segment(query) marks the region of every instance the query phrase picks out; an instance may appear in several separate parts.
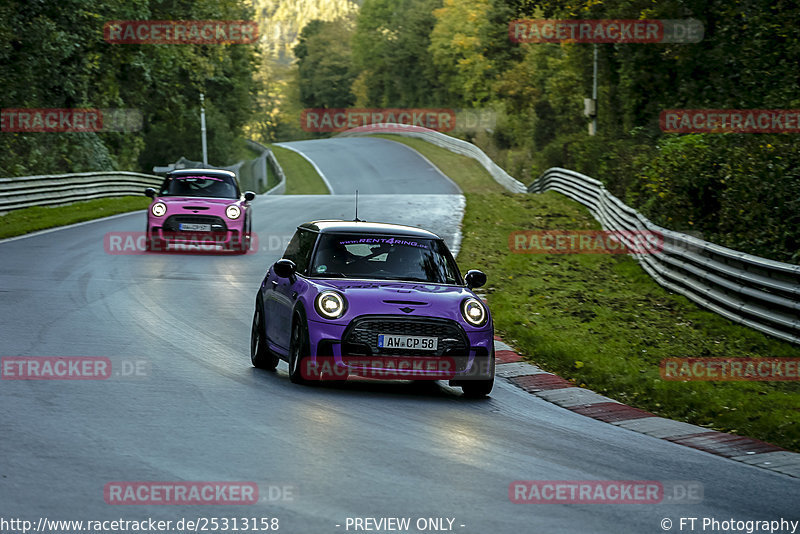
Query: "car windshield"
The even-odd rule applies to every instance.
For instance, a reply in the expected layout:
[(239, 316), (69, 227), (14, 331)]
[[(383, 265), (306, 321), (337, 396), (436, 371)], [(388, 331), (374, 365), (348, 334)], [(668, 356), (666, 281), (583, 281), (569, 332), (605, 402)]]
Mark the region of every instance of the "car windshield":
[(223, 176), (219, 177), (213, 176), (191, 175), (193, 176), (178, 176), (168, 177), (163, 184), (160, 194), (162, 196), (179, 196), (202, 197), (223, 198), (234, 199), (239, 197), (239, 192), (235, 183), (231, 178)]
[(327, 277), (414, 281), (447, 284), (461, 284), (460, 272), (442, 240), (409, 237), (341, 234), (324, 234), (320, 237), (310, 270), (312, 276)]

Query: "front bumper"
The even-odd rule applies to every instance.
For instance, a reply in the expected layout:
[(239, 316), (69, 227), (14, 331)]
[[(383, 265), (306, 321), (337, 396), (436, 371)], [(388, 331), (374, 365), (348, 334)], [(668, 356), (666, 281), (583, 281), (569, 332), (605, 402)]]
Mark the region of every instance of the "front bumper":
[(173, 245), (225, 246), (229, 246), (240, 243), (241, 239), (241, 233), (237, 230), (229, 230), (222, 232), (166, 232), (161, 228), (156, 227), (150, 229), (148, 238)]
[[(488, 327), (479, 330), (466, 328), (456, 321), (431, 317), (414, 317), (387, 315), (358, 316), (348, 324), (343, 325), (322, 321), (309, 320), (309, 345), (311, 362), (315, 365), (334, 365), (339, 376), (344, 370), (347, 374), (371, 378), (429, 380), (486, 380), (494, 377), (493, 328), (489, 322)], [(435, 336), (439, 339), (437, 351), (419, 351), (400, 349), (384, 349), (376, 347), (378, 333), (386, 334)]]
[[(179, 214), (161, 218), (148, 217), (148, 236), (151, 240), (155, 240), (175, 245), (212, 245), (228, 246), (240, 242), (244, 229), (244, 215), (235, 220), (227, 220), (222, 217), (214, 215), (201, 215)], [(196, 231), (181, 230), (181, 225), (186, 223), (207, 225), (210, 230)]]

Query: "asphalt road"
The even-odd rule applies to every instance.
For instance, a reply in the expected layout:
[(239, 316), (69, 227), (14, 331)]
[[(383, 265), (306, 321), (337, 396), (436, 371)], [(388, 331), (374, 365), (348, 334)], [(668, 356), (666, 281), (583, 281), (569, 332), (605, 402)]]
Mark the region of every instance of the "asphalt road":
[[(145, 214), (134, 213), (0, 243), (0, 356), (108, 356), (116, 374), (139, 365), (139, 376), (113, 375), (104, 381), (0, 380), (0, 518), (83, 520), (278, 517), (281, 532), (292, 534), (354, 532), (345, 528), (347, 517), (411, 517), (414, 533), (417, 518), (453, 518), (452, 530), (461, 533), (657, 533), (663, 518), (670, 518), (678, 532), (678, 517), (754, 520), (799, 519), (800, 481), (602, 423), (549, 404), (499, 380), (489, 400), (464, 400), (459, 390), (440, 383), (351, 383), (302, 388), (289, 382), (284, 362), (275, 374), (252, 368), (249, 361), (249, 335), (254, 295), (266, 269), (283, 252), (280, 243), (301, 222), (317, 218), (352, 217), (351, 196), (258, 197), (253, 228), (259, 235), (260, 250), (243, 256), (200, 254), (107, 254), (103, 243), (107, 232), (141, 231)], [(699, 481), (705, 490), (700, 504), (512, 504), (508, 498), (509, 484), (516, 480), (591, 480)], [(259, 485), (260, 502), (243, 506), (204, 506), (108, 505), (103, 498), (103, 486), (114, 481), (249, 481)], [(363, 197), (361, 217), (432, 226), (453, 242), (462, 199), (457, 195), (412, 198), (390, 194)], [(369, 176), (362, 163), (376, 153), (374, 145), (332, 140), (342, 168), (354, 166), (341, 182), (350, 188), (352, 176)], [(451, 186), (429, 170), (426, 183), (437, 194)], [(405, 157), (420, 163), (404, 148), (393, 153), (392, 165), (400, 170)], [(327, 177), (340, 190), (336, 173)]]
[(316, 165), (318, 169), (326, 178), (333, 194), (353, 194), (357, 188), (360, 194), (460, 194), (458, 187), (435, 167), (417, 152), (405, 145), (387, 139), (366, 137), (340, 137), (320, 140), (310, 140), (282, 143), (278, 144), (302, 153)]

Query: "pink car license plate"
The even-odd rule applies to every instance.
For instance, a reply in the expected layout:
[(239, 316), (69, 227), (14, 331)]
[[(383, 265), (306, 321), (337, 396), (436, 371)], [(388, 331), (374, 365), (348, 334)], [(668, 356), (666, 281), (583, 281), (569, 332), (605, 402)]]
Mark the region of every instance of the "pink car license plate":
[(211, 231), (211, 224), (181, 223), (179, 225), (179, 229), (183, 231), (203, 231), (207, 232)]

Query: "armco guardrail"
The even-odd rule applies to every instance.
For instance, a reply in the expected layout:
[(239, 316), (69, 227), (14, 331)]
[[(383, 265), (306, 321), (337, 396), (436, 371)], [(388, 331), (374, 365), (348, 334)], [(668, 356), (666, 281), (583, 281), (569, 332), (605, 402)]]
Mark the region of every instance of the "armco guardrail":
[[(91, 199), (132, 195), (142, 195), (146, 187), (160, 187), (164, 178), (159, 176), (123, 171), (30, 176), (9, 178), (0, 178), (0, 214), (17, 209), (35, 206), (56, 206)], [(253, 178), (257, 189), (263, 190), (267, 187), (269, 173), (273, 172), (279, 182), (264, 194), (282, 194), (285, 190), (285, 176), (272, 151), (260, 144), (253, 141), (247, 141), (251, 147), (261, 152), (260, 156), (250, 162), (240, 162), (227, 168), (238, 172), (243, 164), (252, 164)], [(181, 158), (178, 163), (185, 166), (202, 166), (202, 164)]]
[(526, 192), (525, 185), (512, 177), (496, 164), (481, 150), (473, 144), (447, 135), (434, 130), (416, 126), (400, 124), (382, 123), (358, 127), (342, 132), (339, 136), (350, 136), (369, 135), (379, 133), (388, 133), (411, 137), (416, 137), (456, 153), (473, 158), (481, 164), (499, 184), (512, 192), (519, 193)]
[(599, 181), (576, 172), (560, 168), (551, 168), (528, 187), (528, 192), (539, 193), (550, 190), (557, 191), (585, 205), (606, 230), (619, 231), (648, 231), (661, 233), (664, 238), (663, 252), (647, 254), (634, 254), (646, 272), (664, 287), (687, 297), (695, 302), (732, 320), (790, 342), (800, 343), (800, 266), (769, 260), (727, 248), (658, 226), (608, 192)]
[(51, 206), (67, 204), (73, 202), (99, 198), (132, 195), (142, 195), (145, 187), (157, 187), (164, 181), (162, 177), (138, 173), (121, 171), (123, 172), (94, 172), (70, 174), (33, 176), (0, 179), (0, 213), (32, 206)]
[[(655, 254), (633, 254), (647, 273), (663, 286), (727, 318), (787, 341), (800, 344), (800, 266), (773, 261), (730, 249), (690, 236), (659, 227), (609, 193), (599, 181), (570, 170), (558, 168), (550, 169), (526, 189), (523, 184), (510, 176), (476, 146), (432, 130), (414, 126), (394, 124), (375, 124), (344, 131), (342, 136), (390, 133), (420, 138), (454, 152), (474, 158), (486, 168), (496, 181), (511, 191), (539, 193), (548, 190), (555, 190), (585, 205), (606, 230), (659, 232), (664, 238), (663, 251)], [(624, 234), (619, 239), (626, 241)]]
[[(250, 160), (244, 160), (228, 166), (205, 165), (209, 168), (229, 170), (237, 174), (241, 188), (245, 190), (251, 190), (259, 194), (283, 194), (285, 190), (285, 177), (280, 166), (269, 148), (257, 142), (250, 140), (245, 140), (246, 144), (252, 149), (261, 153), (257, 158)], [(166, 172), (167, 169), (200, 168), (204, 167), (203, 163), (181, 157), (177, 162), (169, 166), (153, 169), (157, 172)], [(267, 190), (271, 175), (275, 178), (278, 184)]]
[(255, 141), (249, 140), (247, 142), (249, 146), (256, 150), (262, 151), (262, 155), (258, 158), (257, 163), (261, 171), (257, 174), (263, 181), (264, 188), (266, 188), (270, 171), (277, 177), (278, 183), (274, 186), (265, 192), (265, 194), (284, 194), (286, 186), (286, 178), (283, 171), (274, 154), (269, 148)]

